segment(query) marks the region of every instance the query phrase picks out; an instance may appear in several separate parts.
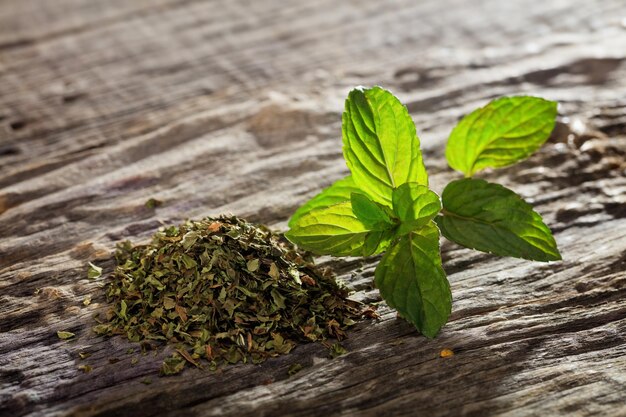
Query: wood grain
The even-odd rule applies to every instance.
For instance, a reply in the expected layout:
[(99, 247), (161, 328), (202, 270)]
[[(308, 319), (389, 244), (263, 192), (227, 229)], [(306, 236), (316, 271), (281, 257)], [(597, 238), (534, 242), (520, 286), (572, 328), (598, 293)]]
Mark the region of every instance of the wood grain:
[[(515, 2), (446, 0), (375, 2), (220, 1), (160, 1), (14, 0), (0, 2), (0, 414), (10, 416), (213, 416), (327, 415), (524, 416), (626, 416), (626, 7), (622, 0)], [(489, 256), (444, 243), (443, 254), (454, 297), (453, 317), (438, 338), (429, 342), (382, 304), (380, 320), (361, 322), (345, 342), (350, 353), (332, 361), (320, 345), (303, 345), (288, 355), (262, 364), (227, 367), (218, 374), (189, 368), (181, 376), (158, 378), (158, 364), (167, 352), (126, 354), (133, 345), (120, 338), (102, 339), (90, 332), (93, 314), (106, 309), (100, 288), (106, 277), (93, 281), (85, 278), (88, 260), (112, 271), (114, 243), (124, 239), (145, 240), (161, 225), (229, 211), (284, 231), (289, 215), (305, 200), (348, 172), (341, 154), (340, 115), (346, 91), (359, 84), (390, 87), (407, 105), (417, 125), (433, 187), (438, 192), (456, 175), (447, 168), (443, 153), (446, 136), (460, 116), (502, 94), (534, 94), (560, 101), (560, 121), (548, 144), (525, 163), (483, 176), (509, 186), (531, 201), (554, 231), (564, 262), (545, 264)], [(381, 300), (372, 283), (376, 259), (323, 259), (355, 293), (353, 298), (369, 302)], [(76, 332), (76, 341), (59, 341), (56, 330)], [(165, 204), (154, 211), (143, 203), (153, 196)], [(290, 378), (287, 369), (296, 362), (305, 368)], [(453, 357), (440, 358), (443, 348), (454, 350)], [(77, 369), (85, 363), (95, 368), (88, 374)], [(86, 295), (94, 299), (89, 307), (81, 304)], [(78, 352), (93, 354), (81, 361)]]

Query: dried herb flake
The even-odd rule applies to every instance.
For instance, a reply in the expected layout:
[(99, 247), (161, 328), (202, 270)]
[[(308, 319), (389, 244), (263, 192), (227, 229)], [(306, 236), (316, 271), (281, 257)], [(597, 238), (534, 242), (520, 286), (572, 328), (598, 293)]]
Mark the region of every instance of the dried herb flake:
[(99, 278), (102, 274), (102, 268), (97, 266), (90, 262), (88, 263), (89, 269), (88, 267), (87, 277), (90, 279), (94, 279)]
[(75, 334), (71, 332), (67, 331), (57, 331), (57, 335), (59, 339), (65, 340), (70, 339), (75, 337)]
[[(347, 299), (348, 291), (338, 285), (330, 271), (317, 269), (309, 255), (299, 252), (285, 239), (262, 226), (254, 225), (236, 217), (221, 216), (164, 228), (157, 232), (149, 244), (133, 246), (131, 242), (120, 243), (116, 254), (117, 266), (105, 289), (107, 301), (112, 305), (106, 319), (93, 329), (100, 335), (121, 335), (134, 342), (159, 342), (173, 345), (175, 352), (162, 363), (161, 375), (181, 373), (187, 363), (203, 368), (201, 360), (207, 360), (209, 370), (228, 363), (259, 363), (269, 358), (290, 352), (297, 344), (330, 339), (340, 340), (345, 337), (345, 329), (363, 316), (361, 303)], [(340, 350), (333, 345), (333, 357)]]

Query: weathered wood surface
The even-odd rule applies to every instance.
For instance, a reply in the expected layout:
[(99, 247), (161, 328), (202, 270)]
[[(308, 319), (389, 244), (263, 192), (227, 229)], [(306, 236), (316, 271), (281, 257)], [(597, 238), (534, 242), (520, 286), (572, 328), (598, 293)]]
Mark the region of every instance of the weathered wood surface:
[[(626, 3), (622, 0), (517, 2), (448, 0), (379, 2), (159, 1), (15, 0), (0, 2), (0, 414), (100, 416), (319, 415), (626, 416)], [(189, 368), (179, 377), (157, 378), (159, 357), (145, 356), (134, 366), (126, 352), (132, 345), (119, 338), (101, 339), (90, 333), (93, 314), (104, 309), (99, 281), (86, 280), (87, 260), (112, 269), (111, 251), (119, 239), (145, 240), (159, 225), (229, 211), (281, 229), (296, 206), (347, 172), (341, 156), (339, 112), (349, 87), (381, 83), (406, 101), (418, 128), (435, 191), (456, 175), (446, 168), (443, 152), (446, 135), (460, 116), (497, 95), (530, 93), (561, 101), (561, 121), (549, 143), (526, 163), (486, 175), (529, 197), (554, 231), (565, 261), (548, 265), (493, 257), (445, 244), (442, 252), (454, 295), (453, 317), (437, 339), (429, 342), (384, 306), (379, 320), (359, 324), (345, 344), (351, 353), (331, 361), (319, 345), (300, 346), (291, 354), (259, 365), (230, 366), (218, 374)], [(362, 301), (378, 301), (380, 296), (371, 284), (375, 260), (326, 260)], [(58, 341), (56, 330), (76, 331), (77, 341)], [(143, 206), (150, 196), (165, 201), (155, 212)], [(306, 367), (288, 379), (287, 368), (297, 362)], [(442, 348), (454, 349), (454, 357), (439, 358)], [(80, 361), (78, 351), (92, 352), (91, 359)], [(80, 364), (92, 364), (92, 373), (78, 371)], [(81, 304), (87, 294), (95, 300), (88, 308)]]

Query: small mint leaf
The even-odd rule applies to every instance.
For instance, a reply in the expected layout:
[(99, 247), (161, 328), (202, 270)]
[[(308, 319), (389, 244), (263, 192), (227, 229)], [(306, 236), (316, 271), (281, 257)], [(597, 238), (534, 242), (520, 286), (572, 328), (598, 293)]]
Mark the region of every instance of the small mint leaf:
[(451, 311), (451, 291), (444, 271), (442, 267), (439, 249), (439, 231), (436, 225), (431, 221), (421, 229), (410, 233), (402, 237), (390, 247), (381, 260), (375, 271), (375, 282), (380, 291), (382, 297), (390, 307), (394, 308), (407, 320), (416, 326), (426, 337), (433, 338), (447, 321)]
[(355, 184), (373, 200), (379, 203), (390, 204), (393, 189), (406, 182), (415, 182), (427, 186), (427, 174), (423, 163), (419, 140), (416, 133), (415, 126), (405, 106), (389, 92), (379, 87), (366, 89), (353, 89), (346, 100), (342, 121), (343, 153)]
[(427, 224), (438, 214), (441, 209), (441, 202), (439, 196), (425, 186), (415, 183), (406, 183), (393, 190), (392, 198), (393, 204), (393, 210), (396, 215), (402, 222), (398, 230), (398, 235), (403, 235), (420, 228)]
[(541, 216), (534, 211), (532, 207), (514, 192), (500, 185), (477, 179), (464, 179), (455, 181), (447, 185), (442, 194), (443, 208), (443, 216), (438, 216), (436, 220), (444, 237), (466, 247), (503, 256), (508, 256), (539, 261), (553, 261), (561, 259), (556, 243), (549, 228), (543, 222)]
[(535, 152), (548, 138), (554, 127), (557, 110), (557, 103), (540, 98), (527, 96), (502, 97), (471, 113), (462, 119), (453, 130), (447, 142), (446, 155), (450, 167), (463, 173), (469, 177), (486, 167), (497, 168), (508, 166), (526, 158)]

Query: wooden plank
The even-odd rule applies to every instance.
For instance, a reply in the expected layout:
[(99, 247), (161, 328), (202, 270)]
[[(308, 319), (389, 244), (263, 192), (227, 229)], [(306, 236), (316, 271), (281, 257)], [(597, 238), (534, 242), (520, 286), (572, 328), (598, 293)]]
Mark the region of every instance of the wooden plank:
[[(414, 2), (253, 2), (144, 1), (95, 3), (83, 0), (60, 0), (53, 3), (31, 0), (0, 3), (0, 411), (12, 416), (29, 415), (363, 415), (626, 415), (626, 210), (626, 28), (623, 2), (546, 1), (537, 3), (484, 1), (478, 4), (457, 0)], [(166, 352), (142, 357), (134, 367), (124, 339), (100, 339), (90, 332), (93, 314), (106, 308), (98, 283), (86, 279), (86, 262), (94, 260), (110, 272), (114, 265), (110, 254), (117, 240), (144, 240), (162, 224), (229, 211), (283, 230), (287, 218), (299, 204), (347, 172), (341, 155), (340, 114), (346, 91), (356, 85), (380, 84), (392, 89), (406, 102), (418, 127), (433, 188), (438, 191), (456, 175), (446, 168), (442, 146), (457, 118), (493, 97), (506, 94), (536, 94), (560, 101), (560, 122), (548, 145), (522, 165), (486, 174), (530, 199), (554, 230), (565, 261), (548, 265), (492, 257), (445, 244), (442, 251), (454, 294), (453, 318), (438, 338), (429, 342), (384, 306), (379, 320), (362, 322), (348, 337), (349, 354), (330, 361), (320, 345), (299, 346), (292, 354), (255, 366), (228, 367), (218, 374), (192, 369), (172, 378), (157, 378), (155, 369)], [(376, 260), (325, 260), (355, 292), (354, 298), (369, 302), (381, 299), (371, 283)], [(79, 372), (78, 351), (91, 351), (92, 373)], [(72, 330), (79, 336), (75, 342), (58, 341), (56, 330)], [(166, 202), (154, 212), (142, 205), (151, 196)], [(286, 371), (295, 362), (306, 367), (290, 379)], [(439, 358), (442, 348), (454, 349), (454, 357)], [(81, 305), (87, 294), (95, 300), (89, 307)]]

